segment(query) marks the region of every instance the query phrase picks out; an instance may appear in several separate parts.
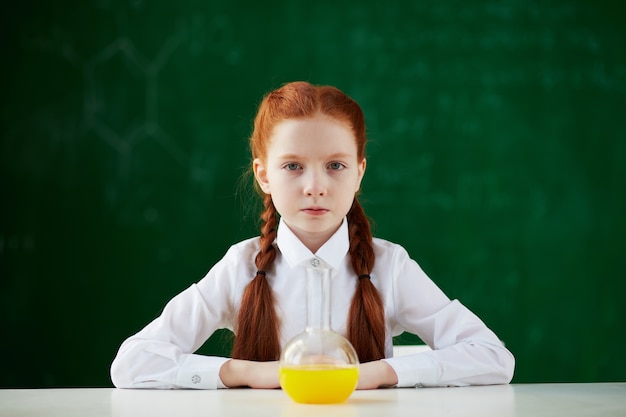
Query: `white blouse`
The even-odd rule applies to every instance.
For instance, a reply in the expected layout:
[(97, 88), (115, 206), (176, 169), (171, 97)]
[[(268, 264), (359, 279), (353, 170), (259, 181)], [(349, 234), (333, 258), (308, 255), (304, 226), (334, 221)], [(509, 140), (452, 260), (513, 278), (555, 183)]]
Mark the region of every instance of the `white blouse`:
[[(386, 360), (398, 374), (398, 387), (419, 386), (459, 386), (509, 383), (513, 375), (515, 359), (498, 338), (481, 320), (458, 301), (451, 301), (429, 278), (401, 246), (375, 237), (373, 243), (376, 256), (375, 265), (370, 275), (384, 302), (386, 322)], [(241, 297), (245, 287), (254, 278), (256, 271), (254, 260), (259, 248), (259, 238), (252, 238), (233, 245), (204, 278), (169, 301), (160, 316), (140, 331), (123, 342), (111, 366), (111, 378), (117, 388), (185, 388), (214, 389), (224, 387), (219, 377), (219, 369), (228, 358), (193, 354), (219, 328), (235, 329)], [(305, 268), (315, 257), (327, 264), (331, 270), (331, 328), (345, 337), (348, 311), (358, 280), (351, 266), (348, 254), (349, 242), (347, 220), (338, 230), (314, 255), (307, 249), (284, 223), (280, 221), (276, 242), (278, 250), (273, 269), (266, 274), (274, 292), (280, 325), (282, 347), (293, 337), (303, 331), (306, 325), (306, 301)], [(393, 358), (392, 339), (404, 331), (417, 335), (434, 350)]]

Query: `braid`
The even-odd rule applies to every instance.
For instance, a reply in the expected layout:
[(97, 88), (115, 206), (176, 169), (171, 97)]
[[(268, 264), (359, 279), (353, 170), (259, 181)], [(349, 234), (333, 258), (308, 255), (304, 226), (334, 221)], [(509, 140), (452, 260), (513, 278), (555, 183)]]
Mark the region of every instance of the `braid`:
[(278, 218), (276, 210), (270, 195), (266, 195), (264, 199), (265, 209), (261, 216), (263, 223), (261, 227), (260, 244), (260, 249), (255, 259), (257, 270), (256, 276), (247, 286), (242, 297), (238, 318), (237, 329), (237, 336), (234, 343), (232, 354), (232, 358), (260, 361), (268, 361), (277, 360), (280, 354), (278, 317), (275, 310), (273, 292), (265, 275), (272, 265), (276, 256), (276, 249), (273, 244), (276, 237)]
[(385, 336), (385, 326), (383, 302), (378, 291), (372, 283), (369, 277), (374, 265), (375, 259), (372, 240), (372, 235), (369, 222), (360, 204), (355, 196), (352, 206), (347, 216), (349, 229), (350, 248), (349, 253), (353, 269), (359, 278), (355, 294), (352, 300), (348, 317), (347, 338), (353, 344), (361, 362), (366, 362), (384, 358)]

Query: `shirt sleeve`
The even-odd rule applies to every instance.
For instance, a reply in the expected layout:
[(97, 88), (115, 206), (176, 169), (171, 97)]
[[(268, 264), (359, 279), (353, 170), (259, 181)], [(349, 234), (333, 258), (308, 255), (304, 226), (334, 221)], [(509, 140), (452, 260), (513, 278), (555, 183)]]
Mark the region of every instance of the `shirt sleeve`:
[(160, 315), (140, 331), (123, 342), (111, 366), (111, 378), (114, 385), (119, 388), (184, 388), (207, 389), (225, 388), (218, 375), (221, 367), (229, 358), (193, 354), (219, 328), (230, 327), (232, 316), (232, 296), (235, 279), (237, 275), (236, 265), (227, 254), (198, 284), (194, 284), (169, 301)]
[(398, 387), (456, 386), (501, 384), (509, 383), (512, 379), (515, 361), (513, 356), (494, 333), (474, 314), (457, 300), (450, 300), (408, 255), (404, 249), (399, 249), (393, 264), (397, 268), (393, 273), (393, 289), (392, 294), (396, 320), (403, 329), (417, 335), (434, 350), (431, 351), (385, 359), (398, 375)]

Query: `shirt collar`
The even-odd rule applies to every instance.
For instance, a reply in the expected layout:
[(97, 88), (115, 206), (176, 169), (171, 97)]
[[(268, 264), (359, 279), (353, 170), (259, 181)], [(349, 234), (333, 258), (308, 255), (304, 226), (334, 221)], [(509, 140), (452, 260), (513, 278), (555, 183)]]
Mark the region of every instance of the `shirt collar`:
[(315, 257), (319, 258), (332, 268), (338, 268), (349, 249), (349, 234), (348, 230), (347, 219), (344, 218), (339, 228), (319, 250), (314, 254), (304, 245), (281, 218), (279, 224), (276, 241), (278, 248), (290, 267), (294, 267), (305, 261)]

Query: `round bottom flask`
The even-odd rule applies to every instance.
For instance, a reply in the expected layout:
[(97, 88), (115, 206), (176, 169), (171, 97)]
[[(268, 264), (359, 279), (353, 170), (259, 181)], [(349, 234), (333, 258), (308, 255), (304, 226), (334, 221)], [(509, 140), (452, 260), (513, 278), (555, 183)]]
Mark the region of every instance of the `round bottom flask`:
[(359, 365), (357, 354), (348, 340), (330, 329), (330, 293), (329, 270), (321, 265), (307, 268), (306, 272), (307, 294), (307, 325), (306, 330), (289, 341), (281, 353), (279, 372), (281, 388), (297, 403), (308, 403), (327, 404), (344, 402), (354, 391), (358, 381)]

